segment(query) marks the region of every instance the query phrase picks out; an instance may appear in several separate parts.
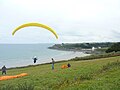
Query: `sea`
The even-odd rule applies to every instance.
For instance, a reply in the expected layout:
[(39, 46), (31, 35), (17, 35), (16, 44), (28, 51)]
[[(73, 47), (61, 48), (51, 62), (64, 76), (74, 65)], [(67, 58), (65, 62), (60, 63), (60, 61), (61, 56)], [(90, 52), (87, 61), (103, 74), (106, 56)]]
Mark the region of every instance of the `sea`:
[[(19, 67), (23, 66), (34, 65), (38, 64), (47, 63), (51, 62), (51, 58), (54, 58), (55, 61), (67, 60), (75, 57), (81, 57), (89, 55), (82, 52), (65, 51), (57, 50), (49, 49), (47, 48), (51, 46), (55, 44), (50, 44), (42, 43), (40, 44), (0, 44), (0, 68), (4, 65), (8, 68)], [(33, 58), (35, 55), (38, 59), (36, 63), (34, 64), (33, 62)]]

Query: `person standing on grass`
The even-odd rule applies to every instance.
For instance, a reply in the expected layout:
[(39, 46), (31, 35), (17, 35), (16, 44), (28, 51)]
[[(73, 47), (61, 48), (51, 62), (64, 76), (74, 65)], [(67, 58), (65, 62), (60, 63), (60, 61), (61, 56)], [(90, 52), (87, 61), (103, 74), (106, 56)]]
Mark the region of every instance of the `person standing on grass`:
[(52, 59), (52, 70), (54, 70), (54, 64), (55, 62), (53, 58)]
[(68, 68), (71, 67), (70, 63), (67, 64)]
[(2, 68), (2, 75), (5, 74), (6, 74), (6, 69), (5, 64)]

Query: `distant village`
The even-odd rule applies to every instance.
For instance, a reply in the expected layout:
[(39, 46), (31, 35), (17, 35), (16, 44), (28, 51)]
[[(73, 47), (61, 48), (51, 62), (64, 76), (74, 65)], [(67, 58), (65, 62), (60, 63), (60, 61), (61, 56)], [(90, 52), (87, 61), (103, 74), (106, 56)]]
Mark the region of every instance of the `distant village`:
[(74, 51), (74, 52), (78, 51), (86, 53), (100, 53), (104, 51), (109, 47), (113, 45), (115, 43), (107, 42), (105, 43), (73, 43), (75, 44), (71, 43), (68, 43), (56, 44), (50, 47), (47, 48), (52, 49), (61, 50), (70, 51)]

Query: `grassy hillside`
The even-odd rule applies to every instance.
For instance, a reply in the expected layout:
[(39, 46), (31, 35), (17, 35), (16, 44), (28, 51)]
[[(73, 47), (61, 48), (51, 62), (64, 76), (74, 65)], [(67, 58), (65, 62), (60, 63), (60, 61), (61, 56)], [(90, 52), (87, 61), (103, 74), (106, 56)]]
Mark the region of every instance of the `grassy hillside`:
[[(51, 64), (42, 65), (16, 69), (11, 69), (7, 71), (7, 75), (14, 75), (22, 73), (27, 73), (30, 75), (20, 78), (18, 78), (4, 81), (0, 81), (0, 86), (1, 90), (41, 90), (120, 90), (120, 56), (115, 57), (105, 58), (92, 60), (82, 61), (72, 61), (56, 63), (55, 66), (55, 70), (51, 70)], [(61, 69), (61, 65), (66, 64), (69, 62), (71, 64), (71, 68)]]

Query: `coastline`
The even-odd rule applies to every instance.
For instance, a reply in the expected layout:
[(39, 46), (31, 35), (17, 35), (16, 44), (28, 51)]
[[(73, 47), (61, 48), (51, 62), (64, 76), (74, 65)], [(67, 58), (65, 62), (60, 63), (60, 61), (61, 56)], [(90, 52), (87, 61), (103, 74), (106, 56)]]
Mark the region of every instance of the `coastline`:
[[(0, 60), (0, 66), (1, 68), (4, 64), (7, 68), (24, 67), (23, 66), (35, 65), (40, 64), (49, 63), (51, 62), (51, 58), (54, 58), (55, 61), (61, 61), (66, 60), (66, 61), (73, 58), (78, 57), (82, 57), (88, 55), (90, 55), (79, 51), (64, 50), (48, 49), (49, 46), (52, 46), (52, 44), (34, 44), (36, 45), (30, 44), (24, 44), (20, 45), (14, 44), (16, 45), (12, 45), (4, 44), (6, 45), (1, 45), (0, 49), (1, 49), (0, 55), (1, 53)], [(38, 60), (37, 59), (37, 63), (34, 64), (33, 61), (33, 56), (37, 56)]]
[(108, 47), (109, 47), (114, 43), (106, 43), (108, 42), (104, 43), (99, 43), (95, 42), (97, 43), (69, 43), (55, 44), (53, 46), (47, 47), (50, 49), (64, 51), (71, 51), (78, 52), (82, 52), (86, 54), (100, 54), (106, 51)]
[(48, 49), (54, 50), (65, 51), (77, 52), (81, 52), (85, 54), (92, 54), (96, 52), (91, 50), (93, 49), (65, 49), (57, 48), (53, 48), (49, 47)]
[[(62, 58), (61, 56), (58, 57), (54, 57), (55, 61), (55, 63), (64, 62), (70, 61), (69, 60), (74, 58), (77, 57), (83, 57), (91, 55), (89, 54), (84, 54), (83, 52), (79, 52), (67, 51), (70, 53), (66, 55), (65, 53)], [(42, 65), (51, 64), (51, 59), (47, 59), (45, 60), (39, 61), (38, 60), (36, 64), (32, 63), (27, 64), (23, 65), (21, 65), (19, 64), (18, 66), (16, 65), (12, 67), (9, 67), (7, 68), (8, 70), (13, 69), (24, 68), (28, 67), (32, 67)], [(1, 70), (1, 69), (0, 68), (0, 70)]]

